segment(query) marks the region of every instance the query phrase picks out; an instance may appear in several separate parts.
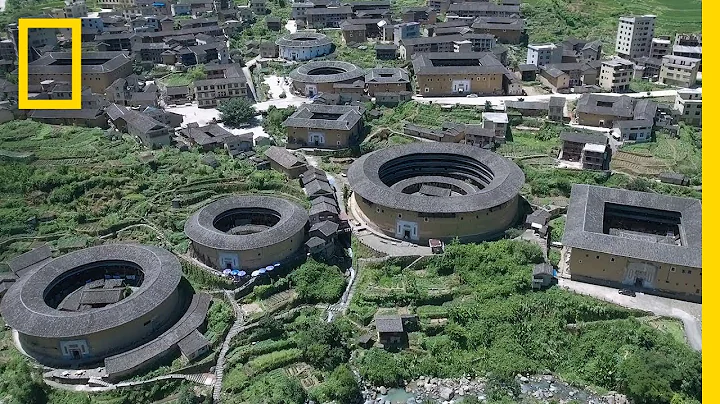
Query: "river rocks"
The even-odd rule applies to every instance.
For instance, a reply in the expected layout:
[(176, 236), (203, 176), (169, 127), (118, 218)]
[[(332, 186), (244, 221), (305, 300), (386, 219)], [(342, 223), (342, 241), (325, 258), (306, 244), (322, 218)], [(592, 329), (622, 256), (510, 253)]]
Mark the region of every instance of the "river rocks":
[[(391, 400), (395, 403), (401, 402), (409, 404), (425, 403), (450, 404), (460, 404), (465, 397), (477, 397), (479, 401), (483, 402), (487, 401), (486, 379), (466, 376), (455, 379), (447, 379), (425, 376), (421, 376), (414, 380), (405, 381), (405, 385), (398, 388), (376, 387), (365, 384), (363, 395), (366, 404), (386, 404)], [(515, 379), (520, 392), (520, 397), (514, 397), (515, 401), (524, 398), (533, 398), (539, 403), (566, 403), (573, 401), (591, 404), (629, 404), (624, 396), (612, 392), (603, 397), (586, 390), (571, 386), (563, 382), (552, 375), (545, 374), (535, 375), (526, 375), (518, 374)]]
[(439, 392), (440, 398), (447, 401), (448, 400), (452, 399), (454, 396), (454, 392), (452, 388), (448, 387), (442, 387)]

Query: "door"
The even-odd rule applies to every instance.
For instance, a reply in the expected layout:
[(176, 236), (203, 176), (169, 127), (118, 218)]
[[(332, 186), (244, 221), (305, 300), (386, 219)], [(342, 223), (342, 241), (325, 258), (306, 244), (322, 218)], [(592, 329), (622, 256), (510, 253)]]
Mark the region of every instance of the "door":
[(323, 146), (325, 143), (324, 133), (314, 132), (310, 132), (309, 135), (309, 144), (315, 146)]

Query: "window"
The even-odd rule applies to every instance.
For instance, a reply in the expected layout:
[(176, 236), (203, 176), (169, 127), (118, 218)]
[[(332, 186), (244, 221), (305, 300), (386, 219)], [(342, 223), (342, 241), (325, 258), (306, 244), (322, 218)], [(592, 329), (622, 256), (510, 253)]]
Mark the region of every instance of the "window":
[(676, 268), (675, 267), (671, 267), (670, 271), (673, 272), (675, 272)]
[(430, 220), (427, 218), (428, 217), (424, 218), (424, 222), (428, 222)]

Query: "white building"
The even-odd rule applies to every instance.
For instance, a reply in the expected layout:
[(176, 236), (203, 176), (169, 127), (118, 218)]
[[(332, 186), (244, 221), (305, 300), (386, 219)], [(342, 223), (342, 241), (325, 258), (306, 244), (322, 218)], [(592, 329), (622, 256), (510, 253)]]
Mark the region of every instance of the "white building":
[(623, 58), (632, 60), (636, 58), (649, 55), (654, 35), (654, 30), (656, 15), (644, 15), (642, 16), (630, 16), (620, 17), (619, 20), (616, 42), (616, 53)]
[(528, 48), (526, 60), (526, 64), (532, 64), (537, 66), (541, 66), (549, 64), (562, 63), (562, 48), (554, 44), (538, 44), (534, 45), (530, 44)]
[(613, 124), (613, 136), (622, 139), (623, 141), (642, 142), (651, 140), (653, 124), (653, 120), (628, 120), (624, 121), (615, 121)]
[(670, 85), (681, 87), (689, 87), (694, 86), (697, 80), (697, 75), (699, 68), (700, 60), (681, 56), (667, 55), (662, 58), (662, 63), (660, 73), (660, 82)]
[(680, 120), (692, 125), (698, 126), (702, 126), (702, 91), (701, 87), (696, 89), (681, 89), (677, 91), (674, 107), (675, 110), (679, 112), (680, 116)]
[(602, 60), (600, 73), (599, 84), (602, 89), (612, 92), (624, 92), (628, 91), (630, 82), (633, 77), (634, 68), (634, 64), (627, 60), (616, 57), (610, 60)]

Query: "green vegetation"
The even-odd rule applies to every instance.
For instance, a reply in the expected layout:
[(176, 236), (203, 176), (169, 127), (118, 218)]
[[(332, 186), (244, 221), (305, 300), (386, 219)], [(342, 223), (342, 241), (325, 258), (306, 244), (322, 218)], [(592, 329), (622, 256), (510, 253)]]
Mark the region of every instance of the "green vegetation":
[[(301, 201), (306, 198), (296, 181), (291, 182), (275, 171), (256, 171), (251, 163), (232, 159), (224, 153), (217, 153), (215, 157), (220, 165), (214, 169), (201, 163), (204, 154), (197, 151), (182, 152), (172, 147), (150, 152), (126, 138), (112, 140), (100, 129), (52, 126), (30, 121), (13, 121), (0, 126), (0, 140), (3, 149), (15, 153), (32, 152), (36, 158), (19, 161), (0, 160), (0, 174), (4, 180), (0, 183), (0, 261), (29, 250), (34, 241), (47, 241), (59, 247), (70, 249), (96, 242), (99, 235), (110, 234), (128, 225), (140, 223), (153, 226), (136, 228), (113, 235), (118, 239), (159, 245), (178, 252), (185, 252), (188, 244), (183, 229), (186, 219), (202, 202), (230, 193), (272, 191)], [(184, 269), (191, 283), (197, 287), (215, 289), (231, 286), (185, 264)], [(173, 198), (180, 202), (181, 208), (171, 208)]]
[(605, 44), (605, 53), (612, 53), (617, 27), (618, 17), (623, 15), (656, 14), (656, 35), (673, 35), (677, 33), (692, 33), (701, 31), (702, 4), (700, 0), (641, 0), (633, 2), (625, 2), (618, 0), (529, 0), (523, 3), (522, 12), (527, 22), (530, 43), (561, 41), (569, 37), (601, 39)]
[[(232, 349), (228, 357), (228, 368), (223, 382), (224, 402), (235, 403), (266, 402), (303, 403), (307, 392), (316, 399), (335, 399), (339, 402), (352, 402), (345, 399), (357, 396), (359, 389), (347, 364), (350, 352), (350, 326), (342, 319), (329, 323), (325, 322), (323, 312), (313, 308), (304, 308), (281, 320), (263, 316), (252, 330), (237, 336), (232, 342)], [(268, 389), (274, 389), (271, 395)]]
[(401, 131), (405, 122), (408, 122), (431, 128), (440, 128), (444, 122), (467, 123), (482, 123), (481, 115), (482, 109), (470, 106), (462, 106), (449, 108), (445, 108), (435, 104), (428, 104), (411, 101), (394, 108), (388, 108), (382, 107), (378, 108), (385, 114), (369, 123), (375, 128), (386, 128)]
[(297, 108), (292, 106), (282, 109), (277, 108), (274, 106), (270, 106), (262, 122), (263, 130), (269, 135), (279, 144), (284, 144), (286, 137), (286, 131), (282, 124), (289, 116), (296, 112)]
[(205, 334), (212, 347), (221, 344), (225, 335), (230, 328), (235, 318), (231, 305), (225, 301), (219, 300), (214, 300), (212, 305), (208, 311), (207, 316), (207, 330)]
[[(557, 288), (533, 293), (530, 284), (531, 265), (543, 259), (537, 246), (522, 241), (502, 240), (478, 245), (448, 245), (444, 256), (434, 256), (412, 270), (403, 270), (392, 262), (382, 265), (362, 267), (355, 299), (350, 307), (350, 315), (366, 323), (378, 307), (405, 306), (419, 314), (420, 330), (409, 334), (410, 348), (394, 353), (372, 349), (359, 351), (355, 362), (361, 375), (374, 383), (391, 386), (421, 375), (441, 377), (459, 377), (463, 374), (489, 376), (491, 389), (506, 393), (514, 390), (512, 379), (516, 374), (543, 372), (547, 369), (574, 383), (589, 384), (626, 393), (636, 403), (668, 403), (674, 396), (694, 402), (701, 397), (701, 358), (699, 354), (667, 333), (646, 324), (640, 318), (644, 313), (626, 309)], [(575, 323), (573, 332), (567, 327)]]
[(560, 217), (550, 221), (550, 225), (551, 229), (550, 234), (550, 242), (561, 242), (564, 233), (565, 221), (565, 217)]
[(245, 98), (238, 97), (221, 102), (218, 106), (218, 110), (220, 113), (220, 117), (223, 122), (231, 127), (239, 127), (247, 123), (257, 115), (257, 112), (252, 104)]
[(398, 60), (381, 60), (376, 58), (375, 44), (372, 42), (365, 42), (361, 44), (354, 44), (349, 46), (343, 43), (340, 30), (321, 30), (321, 32), (326, 35), (332, 40), (336, 47), (334, 53), (324, 58), (319, 58), (319, 60), (328, 59), (334, 59), (351, 62), (361, 68), (388, 67), (402, 67), (408, 64), (406, 61)]
[(636, 92), (647, 92), (661, 90), (666, 90), (670, 88), (669, 86), (653, 82), (646, 80), (637, 79), (633, 79), (630, 83), (630, 90)]
[(304, 263), (290, 275), (290, 279), (301, 300), (312, 303), (321, 302), (334, 303), (341, 297), (345, 287), (345, 277), (337, 266), (331, 266), (310, 259)]
[(200, 65), (189, 68), (187, 72), (181, 73), (172, 73), (166, 76), (161, 80), (165, 85), (170, 86), (187, 86), (191, 85), (194, 81), (203, 79), (207, 78), (207, 74), (205, 70), (204, 65)]
[[(628, 163), (645, 165), (649, 167), (662, 167), (664, 171), (677, 172), (689, 176), (693, 184), (701, 184), (702, 178), (702, 145), (700, 135), (697, 129), (681, 123), (678, 137), (669, 136), (666, 132), (661, 131), (655, 135), (655, 141), (631, 144), (623, 147), (619, 151), (630, 153), (640, 157), (629, 156)], [(620, 158), (618, 162), (625, 160)]]

